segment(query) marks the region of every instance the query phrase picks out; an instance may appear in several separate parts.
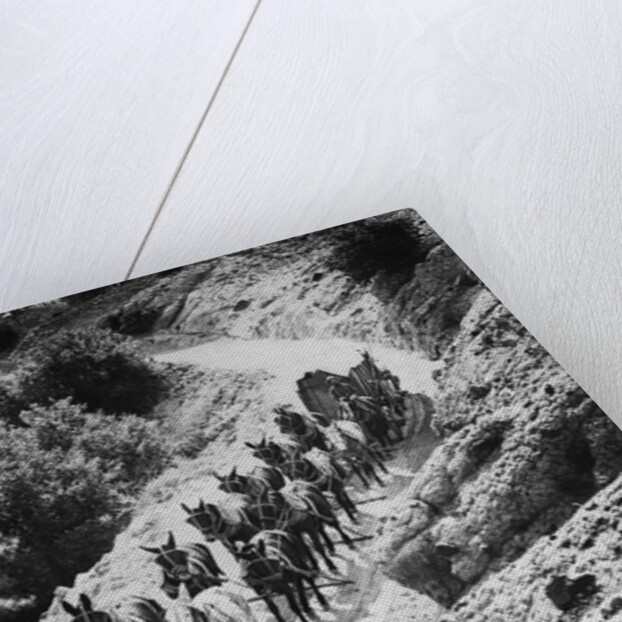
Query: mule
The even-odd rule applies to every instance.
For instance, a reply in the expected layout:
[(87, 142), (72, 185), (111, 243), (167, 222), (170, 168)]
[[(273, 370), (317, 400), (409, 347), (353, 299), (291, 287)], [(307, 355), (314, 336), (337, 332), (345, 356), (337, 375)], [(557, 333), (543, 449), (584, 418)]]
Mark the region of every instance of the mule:
[(237, 503), (226, 506), (206, 503), (201, 499), (195, 508), (191, 508), (182, 502), (181, 507), (189, 516), (186, 522), (198, 529), (208, 542), (221, 541), (229, 551), (233, 551), (236, 541), (247, 542), (254, 535), (260, 531), (259, 523), (252, 511), (250, 497), (243, 495), (237, 495), (236, 499)]
[(273, 496), (285, 483), (283, 476), (279, 470), (272, 467), (265, 467), (279, 474), (281, 479), (277, 488), (269, 488), (263, 480), (258, 486), (256, 481), (250, 477), (237, 475), (235, 467), (228, 476), (218, 478), (221, 482), (219, 489), (229, 492), (238, 493), (252, 497), (253, 501), (249, 506), (247, 515), (251, 517), (252, 523), (263, 529), (285, 529), (289, 530), (301, 539), (301, 545), (305, 550), (310, 563), (315, 568), (319, 567), (316, 559), (303, 537), (307, 535), (329, 568), (333, 569), (334, 565), (328, 557), (319, 536), (321, 528), (314, 516), (308, 513), (305, 505), (295, 507), (281, 496)]
[[(78, 598), (78, 605), (73, 605), (63, 600), (61, 603), (62, 608), (73, 617), (71, 622), (123, 622), (119, 616), (115, 613), (95, 609), (89, 597), (85, 594), (81, 593)], [(163, 620), (157, 620), (153, 622), (163, 622)]]
[(340, 401), (339, 418), (356, 421), (365, 432), (369, 445), (375, 441), (386, 447), (392, 443), (389, 433), (390, 427), (386, 413), (382, 411), (379, 405), (373, 398), (366, 396), (355, 395), (348, 398), (342, 398)]
[[(73, 616), (72, 622), (170, 622), (166, 611), (156, 600), (139, 597), (135, 597), (121, 606), (118, 611), (112, 612), (100, 610), (95, 610), (90, 599), (86, 594), (82, 593), (79, 597), (79, 602), (76, 607), (65, 601), (61, 602), (63, 609)], [(188, 622), (209, 622), (209, 620), (194, 619)]]
[[(354, 413), (350, 412), (350, 420), (330, 418), (322, 413), (312, 412), (308, 415), (322, 427), (329, 453), (335, 465), (345, 464), (348, 476), (355, 475), (367, 489), (371, 486), (368, 477), (380, 485), (384, 485), (376, 473), (375, 464), (385, 471), (387, 471), (379, 455), (373, 448), (360, 425), (355, 420)], [(373, 440), (371, 444), (376, 444)]]
[(219, 482), (218, 489), (230, 493), (241, 493), (256, 497), (268, 490), (277, 490), (283, 487), (286, 483), (283, 475), (279, 469), (269, 466), (254, 467), (249, 474), (245, 475), (238, 474), (235, 466), (228, 475), (222, 476), (215, 473), (214, 475)]
[(300, 540), (300, 549), (310, 564), (315, 569), (319, 569), (318, 562), (306, 542), (305, 537), (309, 538), (314, 549), (321, 556), (329, 570), (336, 571), (336, 567), (328, 555), (329, 552), (334, 552), (334, 546), (331, 540), (326, 536), (321, 523), (317, 516), (309, 511), (309, 507), (301, 500), (290, 495), (286, 496), (281, 491), (271, 490), (264, 493), (257, 501), (261, 506), (268, 506), (279, 516), (279, 520), (271, 524), (267, 521), (262, 522), (262, 530), (281, 529), (290, 532)]
[(269, 447), (282, 472), (291, 480), (300, 479), (314, 484), (321, 490), (333, 495), (337, 503), (346, 513), (352, 522), (356, 522), (356, 508), (346, 491), (344, 481), (331, 467), (330, 463), (318, 464), (310, 459), (298, 450), (292, 454), (287, 454), (281, 450), (277, 444)]
[(357, 510), (346, 491), (343, 479), (330, 467), (323, 468), (302, 455), (300, 448), (284, 448), (280, 445), (272, 441), (266, 441), (265, 436), (260, 443), (254, 444), (247, 442), (246, 445), (252, 449), (254, 457), (265, 461), (267, 465), (278, 467), (290, 480), (301, 479), (313, 483), (322, 491), (332, 494), (340, 507), (344, 510), (352, 522), (357, 522), (356, 516)]
[(246, 446), (251, 449), (254, 457), (262, 461), (269, 466), (279, 469), (285, 457), (294, 455), (298, 452), (302, 452), (306, 451), (303, 445), (293, 437), (288, 437), (284, 435), (277, 440), (272, 439), (268, 440), (265, 435), (258, 443), (245, 442)]
[(176, 599), (179, 595), (179, 588), (182, 583), (191, 597), (206, 589), (221, 585), (224, 574), (206, 545), (198, 543), (176, 545), (174, 535), (169, 530), (168, 541), (159, 547), (147, 547), (143, 546), (139, 548), (156, 555), (155, 562), (161, 569), (163, 574), (163, 581), (161, 588), (169, 598)]
[[(192, 599), (191, 608), (205, 616), (205, 622), (255, 622), (256, 620), (247, 601), (242, 595), (223, 588), (216, 588), (202, 592)], [(172, 619), (171, 622), (177, 622)]]
[(329, 447), (325, 436), (316, 423), (309, 415), (304, 415), (284, 407), (278, 407), (273, 410), (277, 415), (274, 420), (281, 433), (295, 438), (301, 444), (305, 451), (314, 448), (324, 451), (328, 451)]
[[(139, 597), (135, 597), (131, 601), (124, 603), (120, 608), (120, 618), (125, 622), (173, 622), (165, 610), (156, 600)], [(187, 622), (209, 622), (196, 618), (192, 618)]]
[(341, 524), (330, 503), (319, 487), (312, 483), (302, 480), (293, 480), (278, 492), (284, 497), (289, 500), (290, 504), (295, 507), (302, 507), (306, 508), (307, 513), (316, 518), (318, 522), (318, 532), (322, 536), (331, 552), (334, 550), (334, 544), (328, 535), (325, 531), (324, 526), (328, 526), (336, 530), (339, 534), (344, 542), (349, 548), (353, 548), (353, 543), (347, 533), (342, 529)]
[(378, 475), (376, 470), (377, 466), (385, 473), (389, 472), (383, 461), (378, 444), (374, 442), (369, 442), (363, 429), (356, 421), (335, 420), (328, 431), (329, 437), (334, 444), (357, 468), (361, 472), (357, 475), (365, 484), (367, 476), (383, 487), (384, 483)]
[(279, 530), (261, 531), (247, 543), (239, 545), (236, 554), (241, 563), (242, 577), (265, 601), (270, 611), (279, 622), (286, 622), (272, 598), (273, 593), (285, 596), (290, 607), (297, 617), (304, 622), (310, 622), (305, 614), (313, 614), (305, 590), (306, 583), (313, 591), (323, 608), (328, 609), (328, 604), (315, 583), (316, 573), (306, 564), (297, 547), (297, 540), (289, 533)]
[(167, 611), (166, 622), (213, 622), (214, 618), (210, 618), (208, 614), (202, 611), (198, 608), (188, 604), (184, 604), (171, 608)]

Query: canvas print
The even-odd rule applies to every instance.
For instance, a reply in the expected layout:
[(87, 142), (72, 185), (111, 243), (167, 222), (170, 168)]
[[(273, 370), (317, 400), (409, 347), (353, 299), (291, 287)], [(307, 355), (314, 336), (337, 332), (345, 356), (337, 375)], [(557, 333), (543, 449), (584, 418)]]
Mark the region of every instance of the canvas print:
[(622, 432), (421, 218), (413, 210), (404, 210), (6, 313), (0, 319), (0, 619), (4, 622), (305, 622), (469, 622), (622, 620)]

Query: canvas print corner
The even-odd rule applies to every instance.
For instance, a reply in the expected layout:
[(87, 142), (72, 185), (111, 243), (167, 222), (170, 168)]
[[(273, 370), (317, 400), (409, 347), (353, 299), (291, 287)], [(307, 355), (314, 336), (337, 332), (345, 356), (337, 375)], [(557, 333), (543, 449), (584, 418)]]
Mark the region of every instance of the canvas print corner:
[(70, 622), (349, 621), (415, 620), (423, 622), (622, 620), (622, 502), (622, 432), (450, 249), (413, 209), (399, 211), (6, 313), (0, 319), (0, 619), (7, 622)]

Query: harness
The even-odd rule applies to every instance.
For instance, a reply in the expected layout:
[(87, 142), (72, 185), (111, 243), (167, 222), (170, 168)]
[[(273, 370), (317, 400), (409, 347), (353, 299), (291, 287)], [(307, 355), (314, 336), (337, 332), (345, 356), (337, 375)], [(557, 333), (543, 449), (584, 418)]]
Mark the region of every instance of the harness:
[[(162, 567), (164, 571), (167, 576), (173, 575), (176, 581), (177, 580), (177, 576), (184, 568), (188, 568), (187, 557), (186, 558), (186, 565), (181, 565), (168, 553), (173, 553), (181, 550), (179, 549), (175, 549), (171, 551), (168, 551), (161, 548), (158, 556), (164, 559), (169, 565), (170, 569)], [(180, 552), (184, 553), (183, 551)]]
[(292, 554), (295, 555), (295, 547), (292, 541), (292, 534), (284, 530), (277, 529), (259, 534), (266, 549), (266, 556), (261, 556), (257, 551), (257, 560), (262, 560), (265, 562), (278, 562), (280, 569), (279, 575), (282, 576), (284, 569), (293, 571), (299, 574), (308, 575), (310, 571), (306, 568), (297, 567), (291, 557), (287, 555), (287, 551), (283, 551), (283, 547), (289, 547)]
[[(229, 537), (231, 528), (232, 527), (225, 522), (221, 512), (218, 510), (216, 518), (213, 513), (209, 514), (212, 523), (210, 531), (205, 528), (197, 521), (198, 528), (206, 538), (213, 537), (217, 539)], [(196, 517), (208, 515), (206, 512), (198, 511), (190, 515), (190, 519), (196, 519)]]
[(317, 485), (323, 485), (326, 481), (326, 475), (321, 472), (319, 468), (307, 459), (303, 458), (293, 459), (285, 463), (284, 466), (291, 474), (291, 479), (301, 478)]
[[(283, 580), (284, 569), (278, 560), (267, 558), (258, 555), (254, 560), (243, 560), (242, 564), (243, 568), (243, 574), (246, 581), (253, 586), (264, 586), (269, 583), (279, 580)], [(271, 574), (266, 574), (260, 569), (253, 571), (253, 567), (260, 564), (264, 566), (267, 564), (270, 568), (276, 566), (276, 571)], [(269, 591), (272, 592), (271, 588)]]
[(318, 436), (319, 432), (314, 423), (309, 421), (302, 415), (295, 413), (298, 417), (297, 420), (293, 417), (289, 417), (290, 426), (293, 433), (297, 438), (301, 439), (306, 446), (311, 447)]
[(72, 622), (114, 622), (117, 620), (112, 615), (106, 612), (98, 611), (83, 611), (72, 619)]
[(277, 529), (286, 527), (291, 523), (292, 513), (286, 502), (276, 503), (268, 499), (263, 498), (255, 501), (251, 509), (257, 514), (257, 518), (261, 526), (265, 529)]

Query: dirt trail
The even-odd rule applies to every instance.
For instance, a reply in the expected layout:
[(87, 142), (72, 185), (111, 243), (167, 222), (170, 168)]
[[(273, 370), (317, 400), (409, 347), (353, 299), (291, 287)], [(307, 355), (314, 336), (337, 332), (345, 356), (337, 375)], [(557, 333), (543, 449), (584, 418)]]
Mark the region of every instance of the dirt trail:
[[(226, 369), (241, 371), (267, 371), (273, 378), (265, 388), (269, 404), (288, 403), (300, 406), (296, 391), (296, 382), (305, 372), (320, 369), (342, 374), (360, 361), (361, 352), (366, 348), (381, 367), (387, 367), (400, 378), (403, 389), (433, 395), (435, 388), (431, 373), (440, 363), (430, 361), (419, 354), (342, 339), (274, 340), (248, 340), (227, 338), (192, 347), (158, 354), (156, 358), (162, 361), (191, 364), (207, 370)], [(391, 619), (430, 622), (439, 618), (442, 610), (435, 602), (388, 579), (370, 556), (371, 542), (360, 542), (354, 552), (342, 545), (336, 562), (342, 578), (354, 581), (351, 585), (327, 588), (331, 610), (326, 612), (317, 606), (317, 620), (327, 622), (378, 622)], [(386, 487), (376, 486), (368, 491), (359, 486), (353, 487), (352, 494), (354, 498), (362, 500), (386, 495), (387, 499), (361, 505), (361, 522), (351, 527), (356, 533), (375, 534), (386, 518), (388, 502), (407, 486), (413, 474), (436, 443), (436, 439), (425, 432), (422, 437), (410, 441), (389, 464), (390, 475), (384, 475)], [(241, 439), (261, 432), (239, 429), (244, 422), (238, 422), (238, 447), (231, 447), (221, 465), (234, 466), (248, 452), (241, 444)], [(273, 620), (262, 602), (252, 605), (258, 620)], [(230, 576), (238, 574), (229, 557), (224, 551), (216, 550)]]
[(421, 392), (431, 396), (436, 389), (431, 373), (441, 365), (439, 361), (431, 361), (417, 352), (409, 352), (375, 344), (368, 344), (340, 338), (291, 340), (279, 339), (242, 339), (224, 338), (188, 348), (160, 353), (154, 357), (163, 361), (192, 364), (205, 369), (229, 369), (239, 371), (254, 371), (262, 369), (274, 376), (275, 381), (276, 401), (284, 399), (297, 404), (296, 382), (305, 372), (320, 369), (336, 373), (343, 373), (361, 361), (361, 352), (367, 349), (381, 367), (387, 367), (400, 378), (403, 389), (412, 392)]

